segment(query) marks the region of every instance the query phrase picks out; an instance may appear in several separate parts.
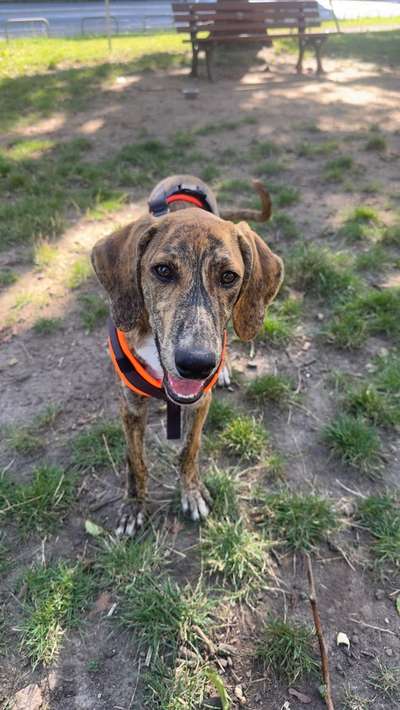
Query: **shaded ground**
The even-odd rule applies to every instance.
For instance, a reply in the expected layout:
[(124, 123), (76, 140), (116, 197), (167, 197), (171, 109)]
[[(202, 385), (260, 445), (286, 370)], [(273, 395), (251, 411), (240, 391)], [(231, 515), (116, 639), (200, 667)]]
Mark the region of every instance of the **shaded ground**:
[[(69, 472), (78, 466), (75, 497), (51, 532), (20, 535), (20, 528), (9, 513), (1, 535), (1, 600), (4, 605), (0, 699), (9, 708), (16, 691), (37, 682), (51, 710), (144, 707), (146, 652), (137, 645), (136, 635), (107, 616), (113, 604), (124, 605), (120, 588), (97, 580), (78, 627), (64, 635), (59, 656), (46, 670), (40, 663), (33, 672), (26, 647), (20, 648), (21, 629), (27, 614), (23, 577), (30, 565), (80, 560), (91, 569), (99, 556), (100, 542), (84, 531), (87, 518), (111, 531), (122, 492), (122, 467), (116, 447), (117, 472), (105, 451), (102, 437), (94, 445), (103, 451), (103, 463), (77, 461), (76, 436), (117, 416), (116, 387), (106, 348), (102, 294), (87, 267), (86, 255), (97, 239), (142, 213), (151, 184), (174, 169), (201, 175), (218, 191), (220, 204), (253, 202), (245, 184), (257, 173), (272, 188), (275, 219), (260, 232), (291, 265), (282, 299), (292, 298), (300, 304), (300, 314), (285, 336), (256, 341), (254, 353), (231, 337), (230, 348), (235, 375), (234, 389), (216, 395), (233, 408), (259, 417), (285, 463), (278, 476), (265, 459), (247, 462), (221, 452), (217, 433), (210, 428), (203, 452), (203, 471), (213, 463), (243, 470), (242, 513), (253, 531), (256, 488), (316, 493), (331, 500), (342, 521), (341, 531), (314, 549), (313, 562), (330, 659), (335, 707), (367, 708), (344, 694), (367, 698), (377, 710), (400, 707), (395, 692), (388, 695), (368, 684), (378, 659), (391, 666), (399, 665), (400, 623), (394, 602), (400, 581), (391, 567), (378, 571), (372, 566), (371, 537), (353, 518), (359, 496), (398, 489), (399, 453), (398, 425), (378, 430), (384, 453), (383, 477), (377, 480), (332, 456), (321, 432), (342, 406), (331, 374), (339, 371), (369, 378), (374, 357), (397, 351), (398, 334), (371, 334), (359, 349), (342, 350), (326, 342), (321, 334), (336, 307), (329, 289), (318, 294), (298, 283), (293, 246), (309, 242), (345, 255), (353, 273), (372, 289), (399, 288), (399, 242), (383, 245), (387, 257), (361, 271), (354, 260), (369, 250), (399, 220), (399, 67), (346, 58), (340, 39), (325, 62), (326, 76), (294, 75), (292, 54), (275, 55), (269, 72), (263, 71), (263, 54), (244, 73), (242, 64), (219, 65), (217, 83), (198, 82), (199, 98), (187, 101), (181, 91), (189, 83), (184, 69), (139, 73), (130, 64), (98, 70), (75, 69), (93, 93), (83, 102), (76, 74), (73, 102), (57, 93), (64, 81), (63, 67), (43, 75), (44, 112), (33, 91), (24, 113), (36, 115), (38, 121), (20, 120), (13, 129), (20, 106), (16, 98), (2, 139), (4, 171), (4, 208), (0, 270), (16, 279), (0, 290), (1, 351), (0, 356), (2, 445), (0, 467), (11, 481), (29, 483), (33, 470), (45, 462)], [(270, 614), (311, 623), (303, 556), (290, 553), (281, 540), (276, 549), (277, 572), (286, 593), (259, 590), (250, 605), (235, 605), (230, 597), (219, 606), (219, 626), (210, 635), (235, 647), (232, 668), (218, 667), (236, 708), (235, 689), (240, 685), (251, 709), (280, 710), (288, 700), (292, 710), (303, 706), (288, 690), (290, 684), (264, 668), (254, 658), (261, 623)], [(175, 458), (164, 437), (163, 417), (156, 405), (149, 426), (149, 455), (152, 462), (153, 527), (164, 534), (169, 572), (181, 584), (196, 584), (201, 571), (198, 530), (174, 513)], [(247, 381), (266, 372), (291, 377), (300, 401), (283, 408), (267, 402), (258, 406), (245, 397)], [(351, 210), (360, 205), (374, 209), (379, 217), (378, 232), (350, 239), (342, 230)], [(291, 685), (311, 697), (311, 708), (323, 708), (317, 677), (307, 676)], [(345, 631), (351, 640), (350, 652), (336, 646), (336, 633)], [(15, 435), (26, 427), (35, 440), (27, 447)], [(40, 425), (37, 417), (53, 404), (53, 415)], [(211, 597), (220, 580), (204, 577)], [(103, 606), (95, 601), (105, 587), (109, 596)], [(37, 322), (44, 318), (54, 325), (42, 330)], [(60, 188), (52, 202), (52, 183)], [(190, 703), (171, 707), (199, 707)]]

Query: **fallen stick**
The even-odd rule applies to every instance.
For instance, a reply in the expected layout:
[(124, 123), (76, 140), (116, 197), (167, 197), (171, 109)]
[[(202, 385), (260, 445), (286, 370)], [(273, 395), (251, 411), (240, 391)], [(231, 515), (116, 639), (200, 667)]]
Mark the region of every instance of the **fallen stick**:
[(325, 702), (328, 710), (334, 710), (331, 692), (331, 683), (329, 669), (329, 664), (326, 643), (323, 634), (317, 603), (315, 584), (310, 555), (306, 553), (308, 579), (310, 590), (309, 599), (313, 615), (315, 628), (319, 644), (322, 667), (322, 675), (325, 688)]

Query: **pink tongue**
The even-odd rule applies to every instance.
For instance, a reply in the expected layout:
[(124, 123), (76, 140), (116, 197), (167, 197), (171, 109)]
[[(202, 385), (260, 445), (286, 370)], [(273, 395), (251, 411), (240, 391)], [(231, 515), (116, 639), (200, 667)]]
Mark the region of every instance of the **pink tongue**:
[(171, 390), (176, 394), (180, 396), (188, 397), (192, 397), (197, 395), (200, 391), (202, 387), (204, 380), (195, 380), (176, 378), (169, 374), (168, 375), (168, 380)]

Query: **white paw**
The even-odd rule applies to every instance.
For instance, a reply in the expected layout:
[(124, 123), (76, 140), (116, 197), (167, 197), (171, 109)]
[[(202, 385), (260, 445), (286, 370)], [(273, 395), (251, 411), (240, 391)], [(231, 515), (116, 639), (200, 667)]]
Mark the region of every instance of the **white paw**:
[(145, 517), (143, 509), (134, 504), (126, 504), (123, 509), (119, 517), (115, 532), (118, 537), (133, 537), (140, 531), (143, 526)]
[(230, 374), (230, 373), (229, 369), (227, 365), (224, 365), (221, 370), (218, 376), (218, 386), (221, 387), (229, 387), (231, 383)]
[(181, 494), (181, 501), (182, 511), (189, 516), (194, 521), (203, 520), (207, 518), (211, 508), (211, 498), (206, 488), (202, 486), (202, 489), (197, 488), (187, 489), (183, 490)]

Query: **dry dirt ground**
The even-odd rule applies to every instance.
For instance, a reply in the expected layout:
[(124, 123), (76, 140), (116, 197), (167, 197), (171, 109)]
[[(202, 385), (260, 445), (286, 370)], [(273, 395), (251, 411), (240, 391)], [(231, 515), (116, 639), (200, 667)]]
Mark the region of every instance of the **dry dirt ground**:
[[(198, 80), (198, 100), (185, 100), (181, 90), (189, 84), (185, 70), (127, 75), (119, 78), (80, 112), (66, 116), (62, 112), (2, 136), (3, 146), (23, 137), (65, 141), (85, 135), (92, 143), (89, 161), (104, 160), (124, 146), (150, 136), (168, 144), (178, 132), (192, 133), (210, 123), (222, 126), (218, 131), (199, 131), (187, 173), (202, 172), (201, 156), (220, 171), (209, 176), (214, 187), (229, 179), (249, 180), (254, 174), (248, 154), (254, 140), (274, 142), (286, 167), (278, 181), (296, 187), (301, 199), (283, 210), (294, 220), (301, 237), (288, 237), (266, 226), (261, 231), (277, 252), (284, 255), (300, 238), (337, 249), (341, 244), (337, 233), (349, 209), (360, 203), (376, 208), (388, 225), (393, 221), (400, 197), (399, 70), (353, 60), (326, 59), (324, 76), (293, 74), (293, 56), (279, 55), (268, 73), (257, 63), (244, 72), (222, 67), (215, 83)], [(28, 482), (33, 469), (45, 461), (68, 469), (72, 464), (73, 442), (78, 434), (100, 421), (113, 419), (117, 413), (117, 389), (106, 349), (106, 332), (104, 323), (90, 332), (81, 324), (79, 293), (101, 293), (92, 276), (77, 289), (69, 290), (63, 277), (76, 259), (88, 253), (97, 239), (145, 211), (148, 187), (128, 188), (129, 202), (109, 215), (71, 214), (68, 226), (56, 242), (58, 251), (49, 268), (32, 267), (22, 247), (1, 253), (0, 265), (18, 274), (18, 280), (0, 291), (1, 348), (0, 352), (1, 426), (26, 426), (51, 403), (60, 411), (42, 435), (42, 448), (30, 454), (18, 454), (4, 435), (0, 458), (0, 467), (13, 481)], [(11, 709), (15, 692), (33, 683), (40, 685), (44, 706), (56, 710), (113, 710), (143, 707), (143, 682), (138, 678), (146, 660), (138, 651), (134, 633), (119, 628), (107, 615), (114, 596), (105, 612), (92, 601), (78, 628), (64, 634), (58, 659), (47, 669), (39, 664), (34, 671), (19, 638), (24, 614), (23, 596), (18, 581), (32, 563), (94, 558), (97, 542), (85, 533), (86, 518), (112, 531), (123, 486), (122, 471), (115, 472), (111, 464), (98, 470), (89, 465), (79, 473), (78, 497), (52, 534), (20, 537), (17, 523), (8, 518), (0, 535), (7, 562), (0, 583), (0, 598), (5, 610), (1, 645), (0, 703)], [(317, 492), (330, 498), (342, 511), (351, 510), (358, 498), (346, 488), (365, 494), (398, 487), (399, 464), (398, 432), (383, 433), (385, 453), (384, 480), (375, 481), (331, 455), (320, 434), (338, 408), (329, 376), (335, 369), (364, 375), (372, 358), (393, 345), (387, 338), (371, 337), (360, 351), (340, 351), (322, 341), (318, 334), (330, 311), (327, 302), (296, 292), (295, 297), (304, 300), (302, 317), (290, 342), (281, 347), (256, 342), (254, 359), (248, 346), (232, 341), (229, 349), (237, 376), (231, 391), (216, 394), (234, 407), (243, 407), (243, 382), (265, 372), (291, 375), (301, 395), (301, 407), (281, 408), (268, 404), (263, 411), (247, 405), (266, 425), (275, 449), (285, 458), (283, 480), (277, 480), (265, 469), (230, 459), (229, 463), (248, 469), (248, 480), (274, 489), (287, 485), (291, 491)], [(342, 530), (339, 548), (324, 543), (312, 556), (321, 613), (330, 660), (335, 707), (365, 708), (366, 704), (345, 705), (345, 689), (370, 701), (375, 710), (400, 707), (399, 701), (367, 685), (376, 658), (398, 666), (400, 643), (400, 620), (392, 596), (400, 582), (392, 575), (379, 576), (371, 567), (370, 551), (363, 531), (349, 524)], [(304, 705), (288, 692), (288, 684), (254, 661), (254, 644), (261, 621), (271, 612), (311, 623), (304, 560), (284, 550), (279, 553), (278, 573), (286, 593), (261, 591), (252, 606), (229, 604), (216, 635), (236, 648), (232, 667), (224, 670), (224, 681), (237, 707), (233, 689), (240, 684), (249, 710), (297, 710)], [(195, 583), (199, 574), (198, 529), (166, 508), (176, 471), (163, 429), (164, 416), (156, 405), (149, 427), (148, 446), (152, 467), (153, 526), (168, 536), (170, 571), (181, 582)], [(358, 170), (343, 182), (324, 182), (321, 176), (325, 163), (337, 154), (352, 155)], [(335, 141), (339, 147), (329, 156), (299, 156), (299, 143)], [(305, 678), (293, 686), (311, 698), (310, 708), (323, 708), (317, 677)], [(380, 126), (388, 143), (385, 152), (366, 151), (362, 147), (373, 125)], [(62, 318), (62, 328), (49, 335), (38, 334), (32, 326), (39, 317)], [(399, 269), (389, 267), (383, 275), (365, 277), (372, 282), (399, 284)], [(214, 457), (224, 466), (224, 458), (207, 446), (202, 454), (204, 470)], [(336, 634), (343, 630), (351, 640), (351, 651), (336, 646)], [(229, 157), (225, 163), (219, 158), (223, 150)], [(232, 202), (243, 198), (232, 193)], [(25, 302), (17, 297), (29, 293)]]

